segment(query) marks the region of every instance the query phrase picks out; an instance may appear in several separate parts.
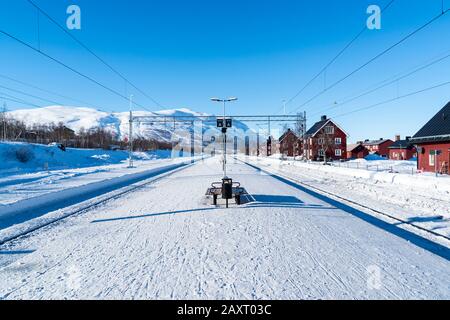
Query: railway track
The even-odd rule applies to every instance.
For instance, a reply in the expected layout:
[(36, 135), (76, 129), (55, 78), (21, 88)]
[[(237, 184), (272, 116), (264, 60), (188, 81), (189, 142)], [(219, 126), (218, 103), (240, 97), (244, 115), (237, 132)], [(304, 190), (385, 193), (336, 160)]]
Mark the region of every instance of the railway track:
[(0, 238), (0, 247), (11, 243), (17, 240), (25, 238), (38, 231), (62, 221), (70, 217), (81, 214), (106, 203), (136, 191), (165, 178), (190, 167), (198, 161), (195, 161), (189, 164), (180, 164), (180, 166), (147, 179), (142, 182), (135, 183), (131, 185), (109, 193), (104, 196), (100, 196), (101, 199), (95, 201), (88, 200), (89, 203), (79, 208), (69, 211), (61, 216), (47, 221), (44, 223), (29, 228), (16, 234), (4, 238)]
[(270, 170), (261, 168), (255, 165), (242, 160), (235, 158), (239, 161), (253, 168), (274, 176), (278, 176), (282, 178), (293, 182), (297, 184), (320, 194), (328, 196), (344, 203), (346, 203), (354, 207), (359, 207), (377, 214), (393, 220), (402, 224), (410, 226), (416, 229), (444, 240), (450, 241), (450, 237), (443, 235), (428, 229), (422, 227), (416, 224), (406, 220), (401, 219), (390, 214), (378, 210), (349, 199), (314, 186), (294, 178), (288, 176), (278, 171), (274, 172)]

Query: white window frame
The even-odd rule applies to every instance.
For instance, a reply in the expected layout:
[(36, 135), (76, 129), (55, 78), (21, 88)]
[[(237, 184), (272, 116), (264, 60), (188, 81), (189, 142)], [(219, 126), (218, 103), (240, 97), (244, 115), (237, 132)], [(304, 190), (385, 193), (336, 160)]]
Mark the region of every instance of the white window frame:
[(325, 139), (323, 138), (319, 138), (318, 141), (319, 146), (320, 145), (324, 145), (325, 141)]
[(334, 126), (326, 126), (324, 130), (325, 132), (325, 134), (331, 135), (335, 133), (335, 129)]
[(320, 157), (324, 157), (325, 155), (325, 150), (323, 149), (319, 149), (318, 154)]
[(342, 155), (342, 150), (340, 149), (335, 149), (335, 156), (341, 157)]
[(335, 139), (335, 144), (337, 145), (341, 145), (342, 143), (342, 138), (338, 137), (336, 138)]

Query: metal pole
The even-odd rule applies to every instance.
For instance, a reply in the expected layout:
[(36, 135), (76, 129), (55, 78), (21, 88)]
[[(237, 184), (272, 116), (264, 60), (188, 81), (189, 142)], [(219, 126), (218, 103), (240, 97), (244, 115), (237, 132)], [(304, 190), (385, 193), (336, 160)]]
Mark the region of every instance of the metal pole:
[(132, 103), (133, 95), (130, 95), (130, 102), (129, 129), (129, 168), (132, 168), (133, 166), (133, 154), (132, 156), (133, 150), (133, 120), (132, 107)]
[(438, 152), (439, 151), (435, 150), (435, 156), (434, 154), (435, 162), (435, 174), (437, 178), (438, 176), (438, 170), (437, 172), (438, 168)]
[[(227, 153), (226, 144), (226, 127), (223, 134), (223, 164), (224, 178), (228, 177), (227, 176), (227, 171), (226, 164), (227, 166), (226, 151)], [(223, 105), (223, 120), (225, 126), (226, 120), (226, 102), (224, 98)]]

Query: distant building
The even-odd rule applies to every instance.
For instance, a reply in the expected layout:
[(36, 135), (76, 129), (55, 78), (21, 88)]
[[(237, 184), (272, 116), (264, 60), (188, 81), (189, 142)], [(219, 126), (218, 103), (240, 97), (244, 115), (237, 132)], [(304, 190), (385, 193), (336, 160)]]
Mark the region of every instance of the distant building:
[(365, 147), (364, 146), (362, 142), (360, 142), (356, 144), (349, 144), (347, 147), (347, 159), (362, 159), (369, 155), (369, 150)]
[(417, 156), (417, 150), (413, 143), (411, 143), (411, 137), (406, 137), (406, 139), (402, 141), (400, 136), (396, 136), (395, 142), (389, 147), (389, 159), (394, 160), (409, 160)]
[(417, 133), (410, 141), (417, 146), (418, 156), (418, 169), (428, 172), (437, 172), (445, 174), (449, 174), (450, 152), (450, 102), (441, 110), (421, 129)]
[(333, 160), (345, 160), (347, 157), (347, 133), (333, 121), (326, 116), (322, 116), (321, 120), (313, 125), (307, 132), (303, 144), (305, 146), (304, 151), (304, 156), (308, 159), (316, 161)]
[(380, 138), (379, 140), (368, 140), (364, 141), (363, 145), (368, 149), (370, 154), (376, 154), (382, 157), (387, 158), (389, 157), (389, 148), (394, 142), (393, 140)]
[(297, 149), (299, 139), (295, 133), (290, 129), (288, 129), (279, 139), (280, 149), (280, 153), (289, 157), (293, 157), (299, 154)]

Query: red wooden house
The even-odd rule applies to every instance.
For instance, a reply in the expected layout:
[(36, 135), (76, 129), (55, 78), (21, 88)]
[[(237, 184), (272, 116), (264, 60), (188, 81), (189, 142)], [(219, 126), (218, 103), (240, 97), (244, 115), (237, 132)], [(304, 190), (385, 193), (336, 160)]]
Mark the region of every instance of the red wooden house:
[(376, 154), (382, 157), (387, 158), (389, 157), (389, 148), (394, 142), (393, 140), (380, 138), (379, 140), (366, 140), (363, 144), (369, 151), (370, 154)]
[(333, 160), (343, 160), (347, 159), (347, 133), (332, 120), (327, 118), (327, 116), (322, 116), (321, 120), (313, 125), (307, 132), (303, 143), (305, 151), (304, 156), (308, 159), (316, 161)]
[(417, 156), (417, 150), (413, 143), (410, 142), (411, 138), (412, 137), (406, 137), (406, 139), (402, 141), (400, 136), (396, 136), (396, 141), (389, 148), (389, 159), (394, 160), (409, 160)]
[(297, 151), (298, 141), (299, 139), (295, 133), (290, 129), (288, 129), (279, 139), (280, 147), (279, 145), (280, 151), (280, 153), (289, 157), (293, 157), (298, 155), (298, 149)]
[(435, 115), (410, 141), (417, 146), (418, 156), (418, 169), (428, 172), (434, 172), (448, 174), (449, 172), (450, 154), (450, 101), (446, 106)]
[(364, 146), (362, 142), (360, 142), (356, 144), (349, 144), (347, 147), (347, 159), (363, 159), (370, 154), (369, 150), (365, 147)]

